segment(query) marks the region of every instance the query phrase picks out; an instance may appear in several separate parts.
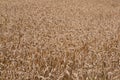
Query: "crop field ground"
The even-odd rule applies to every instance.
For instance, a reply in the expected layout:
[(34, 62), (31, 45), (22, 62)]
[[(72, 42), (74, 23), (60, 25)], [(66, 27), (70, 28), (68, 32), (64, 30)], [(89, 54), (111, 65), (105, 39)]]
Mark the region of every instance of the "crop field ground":
[(120, 0), (0, 0), (0, 80), (120, 80)]

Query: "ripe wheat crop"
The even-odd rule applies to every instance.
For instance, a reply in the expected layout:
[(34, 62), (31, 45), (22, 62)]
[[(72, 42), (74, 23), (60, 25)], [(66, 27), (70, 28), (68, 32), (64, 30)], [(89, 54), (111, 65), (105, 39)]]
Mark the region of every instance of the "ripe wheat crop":
[(120, 0), (0, 0), (0, 80), (120, 80)]

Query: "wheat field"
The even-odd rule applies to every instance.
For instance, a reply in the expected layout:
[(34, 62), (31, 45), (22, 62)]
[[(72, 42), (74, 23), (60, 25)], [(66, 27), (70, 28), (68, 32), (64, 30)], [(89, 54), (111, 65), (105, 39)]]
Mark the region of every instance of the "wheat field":
[(0, 80), (120, 80), (120, 0), (0, 0)]

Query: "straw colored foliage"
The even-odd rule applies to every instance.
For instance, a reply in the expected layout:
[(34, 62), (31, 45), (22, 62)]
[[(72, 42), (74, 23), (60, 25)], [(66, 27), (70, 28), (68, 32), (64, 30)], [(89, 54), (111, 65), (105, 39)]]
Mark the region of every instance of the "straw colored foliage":
[(120, 80), (120, 0), (0, 0), (0, 80)]

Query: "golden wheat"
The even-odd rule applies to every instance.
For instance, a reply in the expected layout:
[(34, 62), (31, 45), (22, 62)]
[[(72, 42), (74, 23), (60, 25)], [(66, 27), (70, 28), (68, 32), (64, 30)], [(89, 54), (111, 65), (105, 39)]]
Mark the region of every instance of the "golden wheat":
[(120, 0), (20, 0), (0, 0), (0, 80), (120, 80)]

